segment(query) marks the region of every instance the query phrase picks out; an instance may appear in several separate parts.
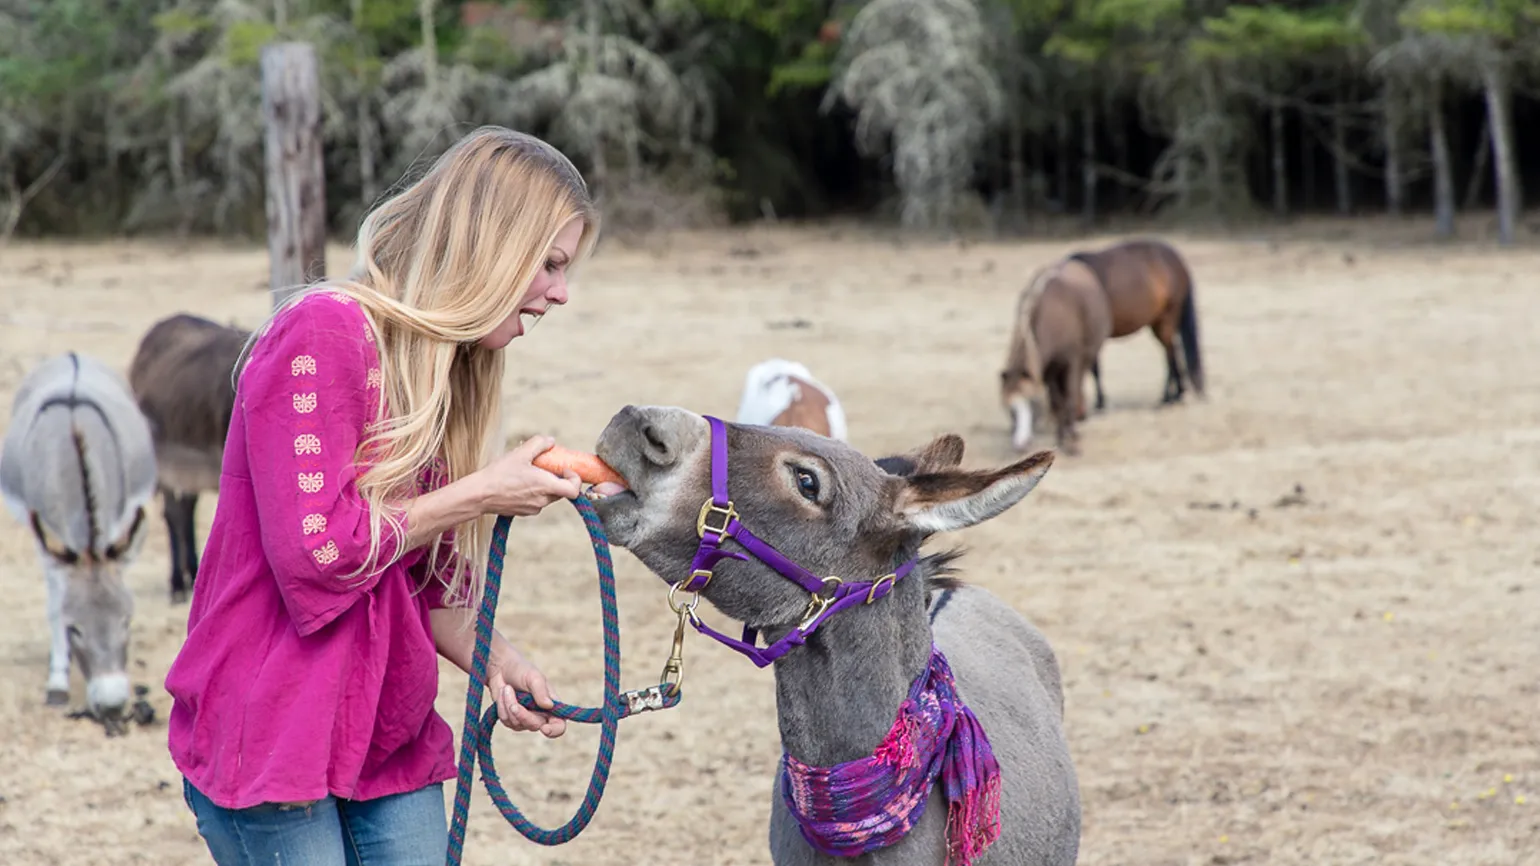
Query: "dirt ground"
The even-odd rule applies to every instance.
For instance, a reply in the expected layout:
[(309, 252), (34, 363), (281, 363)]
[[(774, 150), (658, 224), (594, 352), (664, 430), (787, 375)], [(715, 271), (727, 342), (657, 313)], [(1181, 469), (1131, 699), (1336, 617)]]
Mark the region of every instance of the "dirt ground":
[[(1110, 344), (1103, 355), (1109, 410), (1084, 424), (1084, 456), (1061, 459), (1026, 503), (992, 522), (960, 534), (965, 577), (1001, 594), (1045, 629), (1064, 666), (1068, 730), (1084, 800), (1083, 864), (1540, 864), (1540, 524), (1540, 345), (1534, 277), (1540, 252), (1395, 242), (1396, 231), (1315, 224), (1309, 231), (1217, 240), (1175, 236), (1196, 274), (1209, 399), (1157, 410), (1164, 362), (1147, 332)], [(995, 387), (1016, 294), (1030, 270), (1071, 243), (899, 244), (849, 228), (677, 234), (638, 248), (609, 243), (576, 282), (573, 302), (515, 345), (507, 385), (510, 439), (541, 431), (583, 448), (625, 403), (669, 403), (731, 416), (747, 366), (776, 353), (803, 361), (843, 397), (854, 445), (875, 457), (953, 430), (969, 440), (968, 466), (998, 464), (1011, 457)], [(466, 864), (767, 864), (766, 820), (778, 746), (770, 673), (692, 633), (686, 649), (686, 698), (679, 708), (623, 721), (609, 789), (592, 826), (572, 844), (548, 849), (527, 842), (499, 818), (478, 786)], [(43, 704), (47, 651), (43, 582), (27, 529), (7, 519), (0, 529), (0, 862), (10, 864), (209, 863), (166, 750), (164, 721), (116, 740)], [(125, 368), (139, 336), (158, 318), (182, 310), (252, 326), (267, 309), (265, 252), (261, 247), (127, 243), (11, 245), (0, 254), (0, 403), (43, 356), (74, 348)], [(498, 623), (541, 664), (566, 700), (595, 704), (601, 679), (600, 622), (591, 555), (576, 512), (562, 505), (519, 525)], [(569, 817), (587, 781), (598, 731), (583, 725), (558, 742), (501, 733), (496, 750), (514, 800), (549, 827)], [(162, 678), (184, 635), (186, 607), (168, 605), (166, 538), (158, 519), (131, 576), (137, 604), (131, 665), (162, 719), (170, 708)], [(662, 582), (617, 550), (626, 687), (655, 682), (672, 630)], [(459, 730), (466, 676), (443, 662), (438, 710)], [(200, 536), (215, 509), (209, 496), (200, 506)]]

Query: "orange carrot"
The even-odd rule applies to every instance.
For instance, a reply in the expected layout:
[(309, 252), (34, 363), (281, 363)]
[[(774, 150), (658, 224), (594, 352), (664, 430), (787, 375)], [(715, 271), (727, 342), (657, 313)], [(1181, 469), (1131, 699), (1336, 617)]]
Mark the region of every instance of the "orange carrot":
[(557, 445), (535, 457), (532, 464), (560, 476), (567, 470), (575, 472), (584, 483), (597, 484), (605, 481), (621, 484), (625, 483), (623, 478), (594, 454), (570, 449)]

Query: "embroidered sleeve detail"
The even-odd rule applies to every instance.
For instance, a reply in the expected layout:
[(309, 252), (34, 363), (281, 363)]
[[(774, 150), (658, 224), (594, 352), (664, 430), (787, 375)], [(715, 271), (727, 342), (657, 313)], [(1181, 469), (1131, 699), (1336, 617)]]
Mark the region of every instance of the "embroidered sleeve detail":
[(299, 455), (319, 455), (321, 451), (321, 442), (320, 437), (314, 434), (302, 433), (294, 438), (294, 454)]
[(339, 551), (334, 540), (328, 540), (323, 547), (313, 550), (312, 553), (317, 563), (323, 566), (327, 566), (337, 561), (340, 555)]
[[(366, 390), (379, 363), (375, 349), (360, 335), (369, 329), (358, 305), (319, 293), (287, 309), (258, 343), (240, 379), (237, 403), (244, 423), (262, 543), (287, 606), (301, 634), (309, 634), (330, 622), (380, 579), (380, 568), (365, 572), (370, 543), (370, 510), (355, 486), (360, 467), (354, 461), (368, 422), (375, 417), (380, 403)], [(393, 560), (403, 538), (384, 520), (379, 563)]]

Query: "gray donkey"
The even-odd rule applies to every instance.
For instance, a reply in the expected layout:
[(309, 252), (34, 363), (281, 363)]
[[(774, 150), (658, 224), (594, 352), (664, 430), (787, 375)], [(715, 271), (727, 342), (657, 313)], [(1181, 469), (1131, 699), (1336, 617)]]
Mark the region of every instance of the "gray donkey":
[[(1077, 778), (1063, 731), (1062, 687), (1056, 657), (1042, 633), (994, 595), (948, 576), (955, 551), (921, 556), (918, 548), (933, 533), (959, 529), (994, 518), (1024, 498), (1052, 464), (1052, 453), (1041, 451), (1001, 470), (961, 471), (963, 440), (948, 434), (911, 453), (873, 461), (843, 443), (797, 429), (725, 424), (674, 407), (627, 407), (614, 416), (598, 440), (595, 452), (626, 479), (628, 488), (604, 483), (589, 491), (610, 539), (684, 592), (696, 590), (722, 612), (747, 624), (743, 642), (715, 633), (691, 613), (692, 625), (774, 671), (784, 761), (772, 797), (769, 843), (776, 864), (845, 864), (830, 853), (830, 835), (816, 847), (797, 811), (817, 818), (814, 800), (837, 812), (842, 799), (803, 784), (789, 796), (789, 767), (870, 766), (894, 741), (895, 719), (933, 663), (933, 643), (950, 663), (958, 694), (981, 723), (999, 767), (999, 834), (974, 863), (1071, 865), (1078, 856), (1081, 816)], [(850, 836), (848, 814), (842, 852), (868, 864), (939, 864), (956, 861), (957, 817), (949, 812), (944, 769), (924, 797), (923, 779), (913, 795), (923, 811), (908, 829), (887, 821), (884, 839)], [(754, 632), (762, 631), (770, 647), (758, 647)], [(870, 818), (882, 824), (879, 805)]]
[(31, 526), (47, 581), (51, 644), (47, 700), (51, 706), (68, 702), (71, 658), (78, 662), (87, 681), (87, 710), (112, 728), (128, 708), (130, 693), (126, 664), (134, 600), (122, 573), (139, 551), (144, 538), (144, 509), (154, 492), (156, 468), (149, 427), (120, 375), (92, 357), (70, 352), (46, 360), (24, 379), (15, 397), (0, 460), (0, 494), (17, 518)]

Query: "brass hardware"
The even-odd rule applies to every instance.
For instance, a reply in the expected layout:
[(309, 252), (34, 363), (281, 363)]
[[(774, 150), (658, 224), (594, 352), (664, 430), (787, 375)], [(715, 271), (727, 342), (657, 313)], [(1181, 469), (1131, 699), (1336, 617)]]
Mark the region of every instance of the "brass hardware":
[[(701, 508), (697, 521), (697, 530), (698, 536), (703, 538), (708, 529), (724, 538), (730, 535), (728, 529), (731, 523), (739, 516), (730, 499), (725, 507), (716, 505), (712, 499), (707, 499)], [(708, 516), (713, 513), (720, 514), (723, 518), (720, 526), (709, 526), (707, 520)]]
[(888, 574), (874, 582), (868, 592), (865, 603), (870, 604), (874, 601), (877, 590), (884, 582), (888, 583), (890, 587), (896, 583), (896, 574)]

